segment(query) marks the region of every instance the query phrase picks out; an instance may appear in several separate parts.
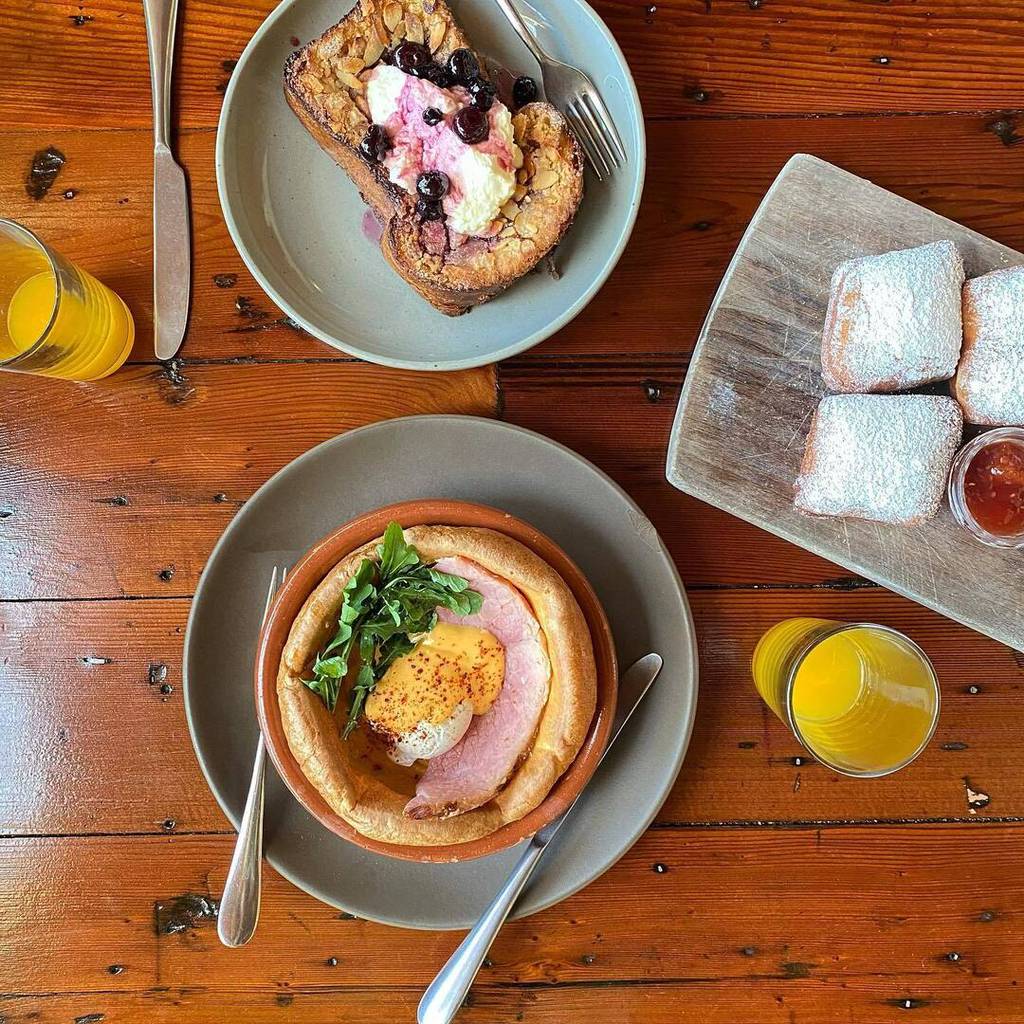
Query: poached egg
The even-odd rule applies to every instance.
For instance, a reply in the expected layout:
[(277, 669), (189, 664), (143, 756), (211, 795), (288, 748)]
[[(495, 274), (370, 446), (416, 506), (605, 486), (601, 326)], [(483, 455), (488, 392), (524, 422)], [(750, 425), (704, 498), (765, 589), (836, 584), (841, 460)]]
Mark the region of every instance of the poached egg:
[(388, 755), (397, 764), (407, 766), (418, 760), (435, 758), (453, 748), (465, 735), (474, 717), (488, 712), (499, 696), (505, 673), (505, 651), (499, 640), (486, 629), (440, 621), (421, 641), (413, 652), (393, 662), (366, 701), (365, 716), (372, 731), (384, 741)]

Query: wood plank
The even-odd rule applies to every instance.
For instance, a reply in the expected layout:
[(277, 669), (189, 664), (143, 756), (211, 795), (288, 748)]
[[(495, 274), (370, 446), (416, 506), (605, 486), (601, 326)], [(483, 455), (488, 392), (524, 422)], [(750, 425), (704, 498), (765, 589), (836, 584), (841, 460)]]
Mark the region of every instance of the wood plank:
[[(513, 987), (476, 986), (458, 1020), (460, 1024), (490, 1024), (497, 1020), (527, 1021), (531, 1024), (558, 1024), (578, 1020), (606, 1024), (734, 1024), (739, 1020), (755, 1020), (760, 1024), (792, 1024), (797, 1021), (844, 1022), (851, 1020), (897, 1021), (907, 1009), (925, 1009), (931, 1021), (989, 1021), (1000, 1024), (1020, 1024), (1024, 1019), (1012, 982), (989, 993), (982, 978), (963, 982), (963, 991), (939, 1002), (908, 995), (921, 989), (919, 984), (883, 976), (845, 985), (841, 991), (812, 982), (797, 982), (759, 977), (722, 983), (697, 978), (638, 986), (596, 985)], [(70, 1020), (86, 1019), (100, 1007), (107, 1018), (128, 1024), (188, 1020), (214, 1024), (227, 1020), (244, 1020), (249, 1024), (280, 1024), (283, 1009), (306, 1024), (335, 1024), (343, 1012), (346, 1024), (377, 1024), (381, 1021), (413, 1021), (422, 989), (376, 989), (350, 993), (293, 991), (257, 993), (185, 989), (124, 995), (63, 995), (50, 998), (18, 997), (3, 1001), (9, 1024), (65, 1024)]]
[[(892, 830), (865, 828), (800, 832), (757, 829), (649, 833), (611, 872), (566, 903), (503, 929), (471, 1001), (467, 1020), (508, 1019), (521, 1009), (529, 1020), (572, 1020), (585, 1009), (593, 1020), (783, 1020), (890, 1020), (903, 1009), (895, 1002), (909, 997), (934, 1020), (1024, 1021), (1017, 984), (1024, 962), (1018, 934), (1024, 899), (1019, 827), (935, 827)], [(12, 901), (0, 923), (4, 948), (3, 991), (25, 994), (0, 1005), (9, 1022), (26, 1020), (31, 1011), (64, 1021), (98, 1012), (118, 1020), (154, 1019), (143, 1013), (189, 1011), (193, 1020), (221, 1020), (228, 1009), (258, 1021), (287, 1005), (307, 1020), (338, 1020), (409, 1020), (409, 1009), (460, 936), (409, 932), (340, 917), (267, 871), (259, 930), (244, 954), (222, 948), (202, 901), (220, 891), (231, 849), (231, 837), (6, 840), (0, 843), (0, 872), (6, 892), (32, 891), (33, 899)]]
[[(1018, 743), (1024, 724), (1019, 695), (1024, 684), (1024, 657), (884, 591), (722, 591), (691, 593), (701, 661), (699, 710), (691, 746), (681, 777), (658, 819), (662, 824), (770, 821), (801, 823), (853, 820), (1024, 818), (1024, 755)], [(230, 827), (208, 791), (192, 752), (182, 707), (180, 650), (189, 601), (181, 600), (0, 604), (0, 647), (5, 651), (0, 699), (0, 731), (9, 739), (0, 749), (0, 834), (224, 831)], [(811, 761), (782, 724), (766, 712), (751, 684), (748, 665), (756, 640), (775, 621), (797, 614), (887, 623), (916, 638), (934, 659), (943, 685), (943, 710), (936, 737), (917, 763), (895, 776), (866, 783), (837, 776)], [(971, 813), (964, 781), (990, 798), (989, 805)], [(126, 735), (123, 724), (127, 712), (134, 726)]]
[[(650, 164), (644, 202), (636, 230), (621, 263), (593, 303), (576, 321), (534, 352), (543, 356), (590, 353), (689, 353), (718, 284), (744, 229), (778, 171), (794, 151), (811, 151), (1017, 249), (1024, 248), (1024, 147), (1005, 146), (986, 126), (986, 117), (887, 118), (650, 123)], [(149, 146), (147, 132), (31, 132), (0, 134), (0, 177), (5, 214), (25, 223), (123, 294), (136, 316), (140, 333), (133, 359), (151, 360), (150, 163), (137, 157)], [(337, 358), (337, 351), (276, 322), (280, 316), (245, 269), (224, 226), (214, 180), (213, 133), (187, 133), (180, 148), (190, 174), (196, 243), (193, 310), (184, 358)], [(41, 202), (30, 199), (21, 184), (35, 150), (52, 142), (69, 158), (51, 192)], [(265, 317), (242, 316), (235, 306), (240, 295), (252, 300)], [(970, 166), (970, 179), (950, 175), (950, 168)], [(71, 201), (62, 197), (69, 188), (77, 193)], [(339, 171), (339, 188), (350, 188)]]
[[(316, 444), (357, 425), (412, 413), (490, 414), (495, 400), (493, 370), (488, 368), (447, 375), (395, 371), (362, 363), (197, 365), (184, 368), (130, 367), (104, 383), (71, 387), (60, 381), (16, 375), (7, 377), (0, 419), (0, 524), (0, 587), (5, 598), (191, 594), (208, 551), (241, 503), (278, 468)], [(73, 451), (53, 438), (75, 439)]]
[[(595, 4), (628, 55), (648, 117), (819, 112), (993, 110), (1022, 107), (1019, 72), (1024, 43), (1015, 0), (934, 0), (924, 9), (913, 0), (851, 5), (840, 0), (778, 0), (753, 4), (746, 0), (663, 0), (655, 6), (632, 0), (600, 0)], [(0, 124), (46, 127), (144, 127), (150, 124), (149, 80), (142, 12), (131, 0), (91, 0), (81, 7), (56, 0), (38, 0), (30, 6), (11, 4), (0, 27), (0, 65), (11, 70), (0, 85)], [(176, 85), (178, 118), (185, 127), (215, 126), (229, 69), (275, 0), (194, 0), (183, 8)]]

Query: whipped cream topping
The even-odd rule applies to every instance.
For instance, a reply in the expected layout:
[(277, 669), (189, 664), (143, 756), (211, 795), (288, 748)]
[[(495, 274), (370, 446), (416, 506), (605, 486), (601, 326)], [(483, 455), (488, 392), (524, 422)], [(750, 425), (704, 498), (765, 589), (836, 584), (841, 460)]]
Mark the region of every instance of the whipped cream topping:
[[(522, 154), (514, 140), (510, 110), (496, 99), (488, 113), (490, 136), (483, 142), (472, 146), (462, 141), (452, 128), (452, 118), (459, 109), (472, 103), (469, 93), (460, 86), (445, 90), (426, 80), (411, 76), (390, 65), (380, 64), (368, 75), (366, 94), (372, 120), (386, 129), (394, 147), (382, 163), (391, 181), (415, 196), (417, 179), (424, 171), (441, 171), (449, 177), (451, 187), (442, 204), (450, 228), (466, 236), (487, 236), (502, 206), (511, 198), (516, 186), (515, 169), (522, 164)], [(423, 119), (423, 111), (429, 107), (437, 108), (445, 117), (433, 127)]]

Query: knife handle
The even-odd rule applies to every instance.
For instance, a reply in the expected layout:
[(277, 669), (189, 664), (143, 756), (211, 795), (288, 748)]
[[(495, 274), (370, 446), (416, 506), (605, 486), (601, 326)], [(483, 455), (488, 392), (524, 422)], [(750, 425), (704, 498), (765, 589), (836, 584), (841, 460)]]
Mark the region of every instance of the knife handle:
[(544, 852), (544, 846), (532, 840), (527, 846), (509, 877), (481, 917), (425, 992), (418, 1007), (417, 1024), (450, 1024), (461, 1007), (495, 939)]
[(170, 96), (178, 0), (143, 0), (150, 63), (155, 144), (157, 148), (164, 147), (169, 148)]

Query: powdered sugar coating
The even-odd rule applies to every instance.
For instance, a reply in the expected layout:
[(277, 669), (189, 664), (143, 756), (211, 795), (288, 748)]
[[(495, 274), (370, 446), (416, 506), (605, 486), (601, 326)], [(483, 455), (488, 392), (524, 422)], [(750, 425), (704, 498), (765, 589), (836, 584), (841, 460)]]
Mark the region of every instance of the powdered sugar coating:
[(836, 395), (823, 398), (812, 422), (800, 475), (796, 482), (796, 508), (810, 514), (861, 518), (881, 522), (912, 525), (934, 517), (940, 505), (953, 457), (961, 441), (963, 425), (961, 410), (953, 399), (943, 396)]
[(964, 280), (963, 260), (952, 241), (942, 241), (915, 248), (844, 261), (834, 273), (822, 349), (822, 375), (828, 388), (837, 392), (898, 391), (954, 376), (962, 344), (961, 291)]
[(1024, 426), (1024, 267), (1014, 267), (993, 272), (968, 282), (963, 292), (963, 309), (965, 340), (963, 356), (956, 376), (955, 393), (963, 408), (966, 419), (971, 423), (995, 426)]

